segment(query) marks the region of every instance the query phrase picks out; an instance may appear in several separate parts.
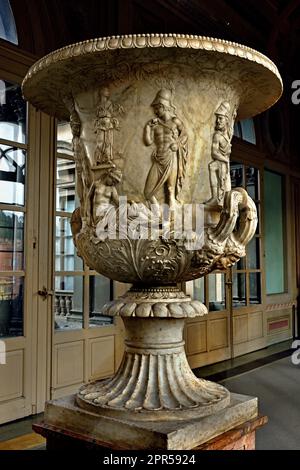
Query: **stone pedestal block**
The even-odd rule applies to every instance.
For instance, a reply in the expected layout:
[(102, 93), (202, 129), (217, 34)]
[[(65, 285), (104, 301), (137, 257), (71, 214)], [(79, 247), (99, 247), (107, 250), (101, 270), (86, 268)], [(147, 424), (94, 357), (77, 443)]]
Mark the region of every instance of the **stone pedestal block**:
[[(52, 448), (59, 447), (59, 442), (66, 440), (73, 442), (74, 447), (78, 445), (82, 447), (121, 450), (144, 450), (149, 449), (164, 450), (186, 450), (208, 448), (207, 443), (211, 442), (212, 448), (220, 448), (220, 441), (218, 437), (222, 438), (227, 446), (235, 448), (234, 442), (245, 439), (245, 435), (249, 435), (248, 439), (253, 449), (254, 439), (254, 428), (265, 423), (258, 416), (258, 407), (257, 398), (238, 394), (231, 394), (230, 405), (226, 408), (212, 415), (199, 418), (173, 421), (134, 421), (121, 418), (100, 415), (80, 408), (76, 403), (74, 395), (48, 402), (46, 406), (44, 424), (35, 426), (36, 431), (44, 435), (51, 443)], [(57, 445), (52, 445), (55, 440)]]

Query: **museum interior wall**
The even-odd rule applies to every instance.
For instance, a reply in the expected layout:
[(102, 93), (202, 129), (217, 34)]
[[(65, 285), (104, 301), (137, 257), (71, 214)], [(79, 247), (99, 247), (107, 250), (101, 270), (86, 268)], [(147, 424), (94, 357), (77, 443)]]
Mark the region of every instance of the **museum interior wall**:
[[(11, 24), (5, 23), (1, 16), (0, 63), (0, 338), (6, 341), (7, 363), (0, 366), (0, 423), (43, 411), (45, 400), (60, 397), (77, 390), (82, 383), (112, 375), (116, 371), (122, 355), (123, 324), (121, 320), (103, 315), (102, 308), (107, 301), (125, 292), (126, 286), (98, 274), (84, 263), (74, 249), (70, 222), (72, 213), (77, 206), (75, 167), (70, 126), (65, 121), (56, 121), (23, 101), (20, 85), (28, 69), (37, 58), (73, 42), (109, 35), (171, 32), (212, 36), (243, 43), (266, 54), (276, 63), (283, 78), (284, 94), (274, 108), (253, 119), (241, 121), (235, 124), (231, 158), (231, 186), (245, 188), (255, 202), (259, 220), (255, 236), (248, 245), (246, 255), (232, 268), (183, 284), (182, 288), (207, 306), (209, 315), (187, 319), (185, 330), (186, 350), (190, 365), (194, 368), (239, 356), (286, 340), (298, 335), (298, 297), (300, 278), (300, 203), (299, 110), (291, 101), (291, 83), (299, 77), (297, 58), (300, 23), (300, 3), (290, 1), (246, 2), (217, 0), (213, 2), (158, 0), (60, 1), (10, 0)], [(9, 8), (9, 1), (0, 0), (0, 8)]]

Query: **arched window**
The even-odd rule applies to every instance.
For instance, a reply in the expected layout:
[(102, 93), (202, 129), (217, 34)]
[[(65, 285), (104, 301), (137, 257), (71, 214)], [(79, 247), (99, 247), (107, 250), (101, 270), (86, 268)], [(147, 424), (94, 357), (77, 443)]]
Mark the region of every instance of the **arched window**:
[(256, 145), (256, 139), (255, 128), (253, 119), (245, 119), (235, 123), (234, 130), (234, 135), (239, 138), (243, 140), (253, 144)]
[(0, 0), (0, 38), (12, 43), (18, 45), (18, 39), (15, 21), (9, 0)]

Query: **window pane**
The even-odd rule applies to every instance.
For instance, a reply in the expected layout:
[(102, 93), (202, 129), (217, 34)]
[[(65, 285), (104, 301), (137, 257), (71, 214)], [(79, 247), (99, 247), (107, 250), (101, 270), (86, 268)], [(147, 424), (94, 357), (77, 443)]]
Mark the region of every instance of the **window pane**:
[(18, 40), (16, 26), (13, 14), (9, 0), (0, 0), (0, 38), (1, 38), (17, 45), (18, 44)]
[(231, 184), (232, 188), (239, 187), (243, 187), (244, 185), (244, 178), (243, 165), (238, 163), (231, 162), (230, 167)]
[(23, 302), (24, 280), (22, 277), (10, 276), (12, 277), (0, 277), (0, 337), (6, 337), (23, 336)]
[(256, 139), (254, 123), (253, 119), (245, 119), (240, 121), (241, 126), (242, 130), (242, 139), (249, 142), (253, 144), (256, 144)]
[(283, 293), (285, 289), (284, 276), (284, 242), (283, 209), (283, 179), (281, 175), (265, 170), (264, 187), (265, 236), (265, 255), (266, 277), (266, 290), (267, 294)]
[(225, 289), (224, 280), (225, 282), (224, 274), (220, 273), (216, 273), (208, 275), (209, 287), (209, 311), (216, 311), (225, 309)]
[(59, 153), (63, 153), (71, 156), (73, 155), (72, 144), (72, 134), (70, 124), (66, 122), (59, 122), (57, 128), (57, 152)]
[(257, 200), (259, 199), (259, 173), (258, 169), (251, 167), (247, 167), (246, 170), (246, 189), (249, 195), (252, 199)]
[(56, 227), (55, 250), (55, 271), (83, 271), (83, 263), (81, 258), (76, 255), (76, 249), (74, 245), (73, 240), (70, 223), (70, 218), (66, 217), (62, 217), (56, 216)]
[(249, 273), (249, 289), (250, 287), (249, 300), (250, 304), (260, 304), (261, 302), (261, 277), (260, 273)]
[(102, 309), (105, 303), (109, 302), (111, 299), (111, 283), (110, 279), (100, 275), (95, 276), (90, 276), (90, 326), (101, 326), (113, 323), (113, 318), (108, 316), (102, 316)]
[(61, 329), (68, 330), (81, 329), (83, 325), (83, 278), (80, 276), (55, 276), (55, 283), (54, 311), (55, 319), (55, 329)]
[(58, 158), (57, 162), (56, 201), (56, 208), (58, 211), (73, 212), (75, 209), (75, 165), (74, 161), (65, 159)]
[(247, 264), (249, 269), (258, 269), (260, 268), (259, 249), (259, 239), (255, 237), (248, 243), (246, 250), (247, 248)]
[(232, 300), (233, 304), (233, 308), (238, 308), (246, 305), (246, 275), (243, 273), (233, 273), (233, 280), (232, 293), (233, 297)]
[(200, 302), (205, 303), (204, 284), (204, 277), (194, 280), (194, 298), (195, 300), (199, 300)]
[(8, 204), (24, 205), (24, 196), (25, 174), (25, 166), (26, 154), (25, 150), (18, 149), (0, 144), (0, 202)]
[(5, 211), (0, 211), (0, 271), (11, 270), (23, 270), (23, 254), (24, 232), (24, 214), (15, 212)]
[(26, 103), (22, 98), (21, 87), (17, 85), (0, 79), (0, 138), (21, 143), (26, 143)]
[(245, 269), (246, 264), (245, 259), (245, 257), (241, 257), (243, 258), (240, 258), (238, 262), (233, 265), (232, 269), (235, 270), (241, 270)]
[(239, 137), (237, 138), (242, 138), (242, 130), (240, 122), (235, 122), (234, 127), (234, 136)]

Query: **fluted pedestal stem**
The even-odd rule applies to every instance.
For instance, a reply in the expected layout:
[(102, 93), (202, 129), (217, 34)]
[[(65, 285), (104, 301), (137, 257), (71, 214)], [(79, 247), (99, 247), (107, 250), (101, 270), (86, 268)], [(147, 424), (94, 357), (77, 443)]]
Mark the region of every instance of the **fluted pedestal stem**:
[(97, 382), (83, 387), (77, 395), (77, 403), (84, 408), (104, 414), (115, 415), (126, 415), (128, 419), (149, 420), (159, 419), (166, 420), (190, 419), (194, 417), (204, 416), (220, 410), (227, 406), (230, 400), (230, 394), (224, 387), (206, 380), (197, 378), (190, 369), (184, 349), (183, 333), (184, 319), (168, 318), (144, 318), (131, 317), (123, 319), (126, 328), (125, 351), (122, 362), (114, 378)]

